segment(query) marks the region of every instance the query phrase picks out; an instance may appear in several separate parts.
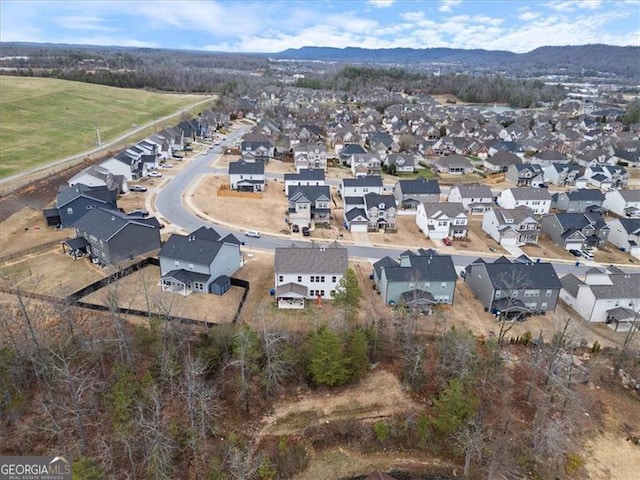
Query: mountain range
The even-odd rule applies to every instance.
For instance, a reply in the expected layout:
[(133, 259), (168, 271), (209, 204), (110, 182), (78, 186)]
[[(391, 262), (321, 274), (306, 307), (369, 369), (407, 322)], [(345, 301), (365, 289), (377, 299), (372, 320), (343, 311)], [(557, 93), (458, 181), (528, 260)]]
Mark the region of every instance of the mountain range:
[(555, 46), (541, 47), (526, 53), (519, 54), (507, 51), (494, 51), (478, 49), (431, 48), (419, 49), (407, 48), (367, 49), (354, 47), (338, 48), (308, 46), (297, 49), (290, 49), (269, 55), (270, 58), (279, 59), (360, 63), (407, 64), (437, 64), (445, 66), (507, 70), (534, 73), (549, 73), (588, 74), (592, 76), (600, 76), (604, 73), (627, 78), (640, 78), (640, 47), (631, 46), (623, 47), (598, 44), (576, 46)]

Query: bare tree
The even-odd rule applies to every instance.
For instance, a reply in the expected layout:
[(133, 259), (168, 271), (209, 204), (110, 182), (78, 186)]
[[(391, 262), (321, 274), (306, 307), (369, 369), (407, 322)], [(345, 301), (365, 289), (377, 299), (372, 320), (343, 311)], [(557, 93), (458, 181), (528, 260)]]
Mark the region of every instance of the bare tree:
[(465, 455), (464, 471), (463, 473), (466, 478), (469, 474), (472, 459), (481, 457), (483, 451), (486, 438), (488, 434), (488, 427), (483, 424), (483, 419), (479, 412), (465, 423), (454, 435), (455, 442)]
[(623, 343), (616, 356), (614, 362), (613, 376), (617, 377), (622, 368), (627, 361), (634, 346), (634, 341), (638, 331), (640, 328), (640, 306), (636, 308), (633, 320), (629, 324), (629, 328), (626, 333)]
[(249, 402), (251, 386), (250, 382), (253, 374), (257, 366), (256, 363), (259, 352), (257, 336), (248, 326), (242, 326), (234, 336), (234, 359), (224, 367), (232, 367), (236, 369), (238, 373), (237, 379), (239, 390), (239, 396), (242, 407), (246, 413), (249, 409)]
[(262, 463), (264, 457), (259, 453), (255, 442), (252, 442), (244, 448), (240, 448), (236, 446), (232, 446), (228, 449), (225, 461), (228, 471), (232, 479), (241, 480), (251, 480), (257, 477), (258, 471)]

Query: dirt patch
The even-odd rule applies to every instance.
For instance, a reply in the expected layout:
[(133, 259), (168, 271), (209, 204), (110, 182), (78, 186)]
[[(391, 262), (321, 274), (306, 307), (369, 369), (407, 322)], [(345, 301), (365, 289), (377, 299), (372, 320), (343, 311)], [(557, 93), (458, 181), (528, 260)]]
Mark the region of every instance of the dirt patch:
[(263, 425), (260, 435), (280, 435), (301, 433), (306, 427), (317, 423), (324, 424), (334, 421), (346, 419), (369, 420), (376, 420), (399, 413), (420, 409), (419, 405), (413, 402), (406, 394), (397, 378), (392, 374), (383, 370), (376, 370), (371, 373), (356, 386), (348, 387), (341, 391), (328, 391), (321, 393), (313, 393), (300, 396), (294, 400), (274, 405), (272, 414), (263, 419)]
[(29, 207), (25, 207), (14, 213), (7, 218), (3, 220), (0, 229), (0, 255), (4, 256), (23, 251), (53, 241), (75, 236), (73, 229), (57, 230), (47, 226), (41, 211)]

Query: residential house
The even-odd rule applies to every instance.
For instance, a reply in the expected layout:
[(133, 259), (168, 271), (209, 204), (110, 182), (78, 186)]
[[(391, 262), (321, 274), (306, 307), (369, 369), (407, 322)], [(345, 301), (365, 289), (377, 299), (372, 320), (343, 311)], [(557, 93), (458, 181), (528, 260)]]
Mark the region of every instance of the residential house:
[(56, 197), (56, 207), (51, 209), (45, 209), (43, 213), (48, 226), (55, 226), (59, 225), (64, 228), (73, 226), (75, 222), (91, 210), (96, 208), (100, 208), (108, 210), (118, 210), (117, 203), (117, 196), (115, 192), (104, 187), (91, 187), (81, 184), (77, 184), (70, 187), (62, 187)]
[(472, 214), (479, 214), (484, 213), (494, 205), (493, 198), (493, 194), (490, 188), (486, 185), (475, 183), (463, 184), (454, 185), (450, 190), (447, 201), (453, 203), (461, 203), (466, 212)]
[(602, 207), (605, 196), (599, 189), (578, 189), (576, 190), (556, 193), (552, 195), (552, 202), (551, 207), (560, 212), (574, 213), (575, 212), (584, 212), (595, 207)]
[(288, 196), (292, 187), (305, 185), (308, 186), (318, 186), (325, 185), (325, 174), (324, 170), (312, 168), (314, 169), (301, 169), (295, 174), (284, 174), (285, 195)]
[(534, 214), (541, 215), (549, 213), (551, 202), (551, 195), (547, 188), (532, 188), (522, 187), (520, 188), (512, 188), (503, 190), (497, 198), (497, 204), (503, 208), (512, 209), (521, 206), (525, 206), (531, 208)]
[(466, 238), (468, 231), (468, 219), (466, 211), (461, 203), (423, 203), (418, 205), (416, 215), (416, 224), (428, 238), (436, 239), (453, 238)]
[(626, 272), (614, 266), (603, 268), (590, 268), (582, 279), (573, 274), (567, 274), (561, 280), (562, 287), (560, 298), (575, 310), (587, 321), (605, 323), (615, 330), (628, 331), (639, 318), (640, 304), (640, 274)]
[(299, 173), (303, 169), (314, 169), (326, 172), (327, 168), (327, 148), (323, 143), (318, 142), (314, 143), (303, 143), (293, 147), (294, 163), (297, 172)]
[(263, 134), (256, 132), (250, 132), (244, 136), (240, 145), (240, 152), (242, 157), (247, 161), (260, 161), (265, 162), (274, 156), (275, 150), (269, 138)]
[(482, 224), (482, 230), (502, 246), (519, 246), (537, 244), (540, 233), (540, 224), (529, 207), (521, 206), (511, 209), (507, 209), (495, 207), (490, 209), (484, 214)]
[(603, 203), (604, 208), (622, 218), (640, 218), (640, 189), (630, 189), (628, 190), (614, 190), (605, 193), (605, 199)]
[(99, 163), (101, 167), (109, 171), (114, 175), (121, 175), (128, 181), (136, 180), (146, 176), (146, 167), (142, 160), (142, 155), (138, 156), (129, 155), (125, 150), (108, 159)]
[(346, 143), (339, 152), (338, 156), (341, 163), (346, 166), (351, 166), (351, 159), (352, 155), (357, 154), (366, 154), (366, 151), (361, 145), (353, 143)]
[(230, 276), (234, 274), (242, 264), (241, 243), (233, 234), (223, 237), (211, 227), (202, 227), (187, 235), (172, 234), (162, 247), (159, 254), (162, 291), (169, 291), (182, 294), (186, 296), (193, 292), (204, 293), (224, 294), (231, 286)]
[(378, 175), (368, 176), (353, 178), (346, 178), (342, 179), (340, 193), (343, 199), (346, 199), (350, 197), (358, 197), (363, 198), (366, 193), (375, 193), (382, 194), (384, 190), (382, 181), (382, 177)]
[(505, 150), (501, 150), (483, 160), (483, 169), (488, 173), (505, 173), (511, 165), (522, 164), (522, 159), (513, 153)]
[(616, 165), (604, 165), (600, 166), (591, 166), (586, 168), (584, 175), (588, 180), (588, 182), (596, 186), (605, 190), (623, 188), (628, 184), (629, 178), (629, 174), (624, 167)]
[(322, 223), (327, 225), (330, 221), (330, 215), (331, 211), (330, 207), (331, 201), (330, 188), (328, 185), (314, 186), (301, 185), (292, 187), (289, 189), (288, 204), (288, 222), (291, 226), (295, 225), (309, 227), (312, 223), (317, 224)]
[(598, 212), (580, 213), (559, 213), (549, 214), (542, 217), (541, 222), (542, 233), (546, 234), (557, 245), (567, 250), (581, 250), (585, 248), (603, 247), (607, 240), (609, 234), (610, 228), (605, 222), (602, 214)]
[(465, 282), (486, 310), (501, 318), (520, 318), (524, 315), (551, 312), (555, 310), (561, 287), (560, 281), (552, 264), (545, 262), (534, 262), (524, 255), (516, 259), (510, 260), (502, 256), (491, 263), (479, 258), (465, 268)]
[(398, 180), (393, 189), (393, 194), (399, 207), (406, 209), (415, 208), (422, 203), (434, 203), (439, 202), (441, 190), (437, 180), (429, 180), (421, 176), (411, 180)]
[(568, 163), (568, 158), (564, 154), (556, 150), (544, 150), (536, 153), (529, 159), (530, 163), (537, 164), (544, 167), (549, 165), (553, 163)]
[(391, 153), (386, 156), (384, 160), (384, 164), (389, 170), (393, 170), (395, 168), (396, 173), (413, 173), (415, 170), (415, 159), (413, 155), (404, 153)]
[(470, 161), (465, 156), (454, 154), (453, 155), (449, 155), (439, 159), (434, 163), (433, 167), (438, 173), (455, 174), (465, 174), (472, 173), (474, 169)]
[(539, 187), (544, 182), (544, 173), (542, 169), (539, 165), (531, 164), (514, 164), (509, 166), (505, 175), (505, 180), (509, 181), (517, 186), (524, 186)]
[(369, 153), (351, 154), (350, 165), (352, 174), (356, 177), (371, 175), (379, 175), (382, 170), (382, 161), (378, 155)]
[(335, 242), (327, 246), (318, 246), (313, 244), (309, 247), (300, 247), (294, 246), (275, 249), (274, 273), (275, 277), (275, 295), (279, 308), (304, 308), (305, 299), (320, 301), (332, 299), (338, 286), (348, 267), (348, 250)]
[(578, 164), (572, 163), (553, 163), (543, 168), (543, 181), (554, 185), (565, 186), (575, 185), (577, 179), (582, 175), (583, 169)]
[(369, 231), (394, 231), (396, 228), (396, 222), (397, 210), (395, 198), (392, 194), (380, 194), (371, 192), (364, 195), (364, 210), (369, 221), (368, 228)]
[(640, 258), (640, 218), (617, 218), (607, 222), (610, 230), (608, 240), (621, 250), (628, 253), (637, 258)]
[(264, 190), (265, 186), (265, 164), (261, 162), (250, 163), (243, 160), (230, 162), (228, 168), (230, 186), (231, 190), (235, 190), (245, 192), (260, 192)]
[(155, 250), (161, 248), (160, 231), (160, 225), (156, 218), (152, 217), (145, 218), (128, 216), (118, 211), (99, 208), (95, 208), (90, 210), (74, 223), (77, 237), (84, 239), (84, 247), (95, 263), (106, 264), (115, 264)]
[(453, 304), (457, 278), (454, 264), (451, 255), (441, 255), (433, 250), (420, 249), (416, 252), (408, 251), (401, 254), (398, 261), (388, 256), (381, 259), (373, 264), (373, 276), (377, 289), (386, 305), (406, 305), (412, 307), (418, 307), (423, 310), (437, 303)]
[(92, 165), (83, 170), (69, 179), (67, 183), (70, 186), (81, 184), (92, 187), (105, 187), (118, 193), (124, 193), (128, 190), (126, 177), (122, 175), (116, 174), (98, 165)]

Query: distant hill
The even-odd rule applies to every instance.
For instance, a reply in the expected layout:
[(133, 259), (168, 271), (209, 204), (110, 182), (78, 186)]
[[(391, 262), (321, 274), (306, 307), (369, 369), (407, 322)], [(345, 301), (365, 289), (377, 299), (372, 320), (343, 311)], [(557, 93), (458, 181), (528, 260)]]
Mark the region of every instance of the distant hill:
[(437, 48), (415, 49), (410, 48), (366, 49), (354, 47), (339, 48), (321, 47), (303, 47), (299, 49), (290, 49), (268, 56), (278, 59), (334, 61), (341, 62), (378, 63), (437, 63), (454, 64), (471, 68), (493, 68), (508, 69), (515, 72), (589, 74), (605, 72), (628, 78), (640, 78), (640, 47), (622, 47), (597, 44), (578, 46), (540, 47), (530, 52), (521, 54), (505, 51), (494, 51), (478, 49), (471, 50), (447, 48)]

